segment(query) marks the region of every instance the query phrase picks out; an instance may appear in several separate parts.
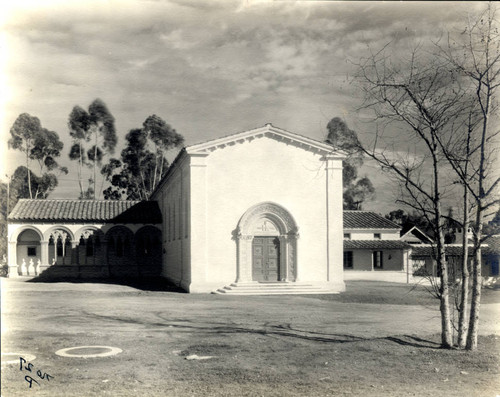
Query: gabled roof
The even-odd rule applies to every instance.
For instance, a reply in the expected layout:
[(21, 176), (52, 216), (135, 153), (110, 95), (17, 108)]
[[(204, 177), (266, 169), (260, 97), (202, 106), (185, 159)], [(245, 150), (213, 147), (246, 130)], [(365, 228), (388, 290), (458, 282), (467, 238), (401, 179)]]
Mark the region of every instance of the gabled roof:
[(158, 224), (162, 222), (161, 214), (157, 202), (153, 201), (132, 201), (110, 200), (68, 200), (38, 199), (34, 200), (30, 199), (20, 199), (10, 214), (8, 220), (12, 222), (74, 222), (115, 223)]
[(412, 247), (411, 245), (399, 240), (344, 240), (343, 245), (344, 249), (411, 249)]
[(346, 210), (343, 213), (343, 228), (346, 229), (395, 229), (399, 230), (401, 227), (397, 224), (384, 217), (373, 212), (368, 211)]
[(331, 145), (305, 136), (290, 132), (274, 126), (268, 122), (265, 126), (250, 130), (233, 134), (223, 137), (185, 147), (187, 154), (207, 154), (215, 150), (228, 146), (264, 137), (268, 137), (280, 141), (298, 146), (310, 151), (326, 156), (343, 159), (347, 156), (343, 151), (334, 149)]
[(412, 234), (423, 242), (426, 243), (432, 243), (433, 241), (431, 238), (417, 227), (415, 226), (408, 226), (403, 229), (400, 234), (401, 234), (401, 239), (404, 240), (404, 238), (410, 234)]

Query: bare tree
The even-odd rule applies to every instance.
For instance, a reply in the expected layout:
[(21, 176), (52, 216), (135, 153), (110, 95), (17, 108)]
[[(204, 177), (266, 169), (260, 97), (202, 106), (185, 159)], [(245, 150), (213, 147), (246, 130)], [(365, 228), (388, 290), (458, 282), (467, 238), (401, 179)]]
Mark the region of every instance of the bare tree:
[[(377, 126), (377, 131), (371, 144), (360, 146), (366, 155), (375, 160), (398, 180), (405, 193), (399, 201), (421, 212), (433, 226), (436, 238), (436, 259), (440, 280), (438, 292), (440, 304), (442, 331), (441, 336), (441, 345), (449, 349), (453, 345), (449, 288), (449, 272), (445, 254), (444, 226), (442, 209), (444, 182), (443, 173), (447, 170), (442, 166), (446, 161), (439, 142), (445, 142), (450, 125), (463, 110), (463, 98), (466, 94), (459, 84), (454, 71), (449, 68), (447, 63), (433, 57), (429, 58), (427, 53), (418, 48), (411, 52), (408, 59), (398, 59), (394, 56), (386, 56), (387, 46), (379, 52), (372, 54), (360, 62), (356, 79), (365, 95), (365, 100), (362, 111), (371, 111)], [(408, 149), (403, 150), (390, 144), (394, 137), (389, 136), (392, 127), (393, 134), (411, 132), (405, 140), (420, 149), (414, 153)], [(402, 137), (398, 135), (400, 142)]]
[[(499, 131), (494, 129), (492, 120), (498, 109), (496, 98), (496, 91), (500, 84), (500, 38), (495, 6), (489, 3), (485, 10), (477, 16), (469, 18), (466, 28), (461, 34), (449, 37), (446, 47), (438, 45), (443, 59), (453, 68), (459, 72), (460, 76), (476, 98), (470, 108), (469, 114), (476, 113), (475, 127), (469, 128), (474, 123), (469, 123), (467, 155), (465, 161), (456, 161), (460, 158), (453, 153), (447, 153), (447, 157), (465, 187), (467, 195), (471, 195), (475, 204), (475, 224), (473, 248), (472, 296), (466, 348), (472, 350), (477, 349), (477, 341), (482, 280), (481, 273), (481, 245), (484, 240), (483, 225), (485, 217), (499, 202), (499, 190), (500, 178), (493, 164), (498, 154), (498, 137)], [(459, 340), (459, 345), (464, 345), (463, 335)]]

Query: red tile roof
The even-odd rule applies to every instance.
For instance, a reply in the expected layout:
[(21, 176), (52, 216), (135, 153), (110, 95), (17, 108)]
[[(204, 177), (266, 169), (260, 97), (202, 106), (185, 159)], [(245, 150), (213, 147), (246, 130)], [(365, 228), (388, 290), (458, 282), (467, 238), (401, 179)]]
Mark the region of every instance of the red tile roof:
[(401, 229), (401, 226), (395, 223), (384, 217), (373, 212), (368, 211), (364, 211), (345, 210), (343, 213), (343, 225), (344, 229)]
[(412, 248), (412, 246), (402, 241), (398, 240), (344, 240), (343, 243), (344, 250), (353, 249), (393, 249), (397, 250), (402, 249), (408, 249)]
[[(437, 247), (429, 245), (416, 245), (412, 247), (411, 257), (430, 257), (435, 258), (437, 255)], [(445, 254), (448, 256), (463, 256), (463, 248), (459, 243), (454, 245), (445, 245)], [(482, 255), (498, 255), (498, 252), (493, 248), (485, 244), (481, 245), (481, 251)], [(472, 257), (473, 253), (473, 246), (469, 245), (468, 255)]]
[(131, 201), (109, 200), (60, 200), (40, 199), (36, 200), (26, 199), (20, 199), (9, 215), (8, 220), (12, 222), (34, 222), (38, 221), (53, 222), (84, 222), (107, 223), (138, 223), (142, 224), (149, 223), (157, 224), (162, 222), (161, 214), (157, 202), (151, 201)]

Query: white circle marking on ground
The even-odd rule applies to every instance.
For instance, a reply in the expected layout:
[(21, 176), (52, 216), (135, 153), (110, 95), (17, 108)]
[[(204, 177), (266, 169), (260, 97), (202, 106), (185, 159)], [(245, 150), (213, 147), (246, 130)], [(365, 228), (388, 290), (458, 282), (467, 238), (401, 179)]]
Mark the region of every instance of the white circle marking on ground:
[[(86, 358), (101, 357), (105, 357), (115, 355), (121, 353), (122, 349), (116, 347), (104, 346), (78, 346), (57, 350), (55, 354), (63, 357)], [(78, 349), (107, 349), (110, 350), (102, 353), (88, 354), (71, 354), (70, 351)]]
[[(32, 354), (18, 353), (5, 353), (1, 352), (2, 359), (1, 364), (11, 364), (20, 363), (20, 356), (28, 362), (32, 361), (36, 359), (36, 356)], [(16, 359), (8, 360), (4, 361), (2, 358), (6, 356), (12, 356), (16, 357)]]

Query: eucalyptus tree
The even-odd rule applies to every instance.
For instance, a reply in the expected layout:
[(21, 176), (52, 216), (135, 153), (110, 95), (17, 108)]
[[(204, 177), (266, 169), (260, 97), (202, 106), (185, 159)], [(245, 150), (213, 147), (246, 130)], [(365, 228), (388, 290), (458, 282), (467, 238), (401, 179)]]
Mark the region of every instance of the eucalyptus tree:
[(149, 144), (153, 146), (154, 162), (154, 168), (152, 184), (153, 190), (157, 185), (166, 170), (166, 155), (169, 150), (182, 146), (184, 142), (183, 136), (178, 133), (160, 117), (153, 114), (146, 119), (143, 124), (142, 132), (147, 137)]
[[(97, 168), (102, 166), (103, 158), (109, 154), (113, 154), (117, 141), (115, 126), (115, 120), (104, 102), (100, 99), (96, 99), (88, 106), (88, 111), (79, 106), (75, 106), (69, 116), (68, 125), (73, 142), (69, 154), (69, 160), (78, 161), (78, 181), (80, 189), (80, 197), (97, 198), (98, 193), (97, 188)], [(84, 168), (92, 169), (92, 178), (90, 178), (90, 186), (85, 190), (82, 182), (84, 178)]]
[(157, 115), (151, 115), (145, 121), (142, 128), (132, 129), (126, 136), (127, 146), (122, 150), (120, 160), (112, 159), (102, 169), (102, 173), (111, 184), (104, 192), (104, 198), (109, 199), (120, 199), (125, 196), (128, 200), (140, 199), (148, 199), (166, 173), (168, 168), (167, 154), (170, 150), (182, 146), (184, 139), (178, 132)]
[(37, 188), (33, 188), (32, 173), (30, 166), (30, 161), (34, 160), (38, 162), (40, 169), (40, 177), (45, 181), (45, 185), (50, 186), (57, 185), (57, 176), (50, 171), (58, 170), (61, 173), (68, 174), (67, 168), (59, 166), (57, 159), (60, 155), (64, 145), (56, 132), (43, 128), (39, 119), (26, 113), (22, 113), (15, 121), (10, 131), (12, 136), (8, 143), (11, 148), (20, 150), (26, 154), (26, 185), (29, 198), (37, 198), (46, 195), (46, 189), (42, 187), (43, 183), (36, 183)]
[(358, 168), (363, 165), (363, 154), (359, 149), (359, 141), (356, 132), (350, 129), (344, 121), (338, 117), (334, 117), (327, 125), (328, 134), (326, 142), (330, 144), (337, 149), (340, 149), (346, 152), (348, 156), (343, 163), (343, 208), (346, 210), (357, 210), (361, 209), (363, 202), (375, 198), (375, 189), (371, 181), (368, 177), (358, 178)]
[(29, 198), (33, 198), (30, 167), (31, 152), (35, 144), (35, 140), (41, 129), (41, 123), (39, 119), (26, 113), (23, 113), (18, 116), (10, 130), (11, 137), (8, 142), (9, 148), (10, 148), (22, 151), (25, 155), (26, 160), (27, 178), (27, 184), (29, 192)]

